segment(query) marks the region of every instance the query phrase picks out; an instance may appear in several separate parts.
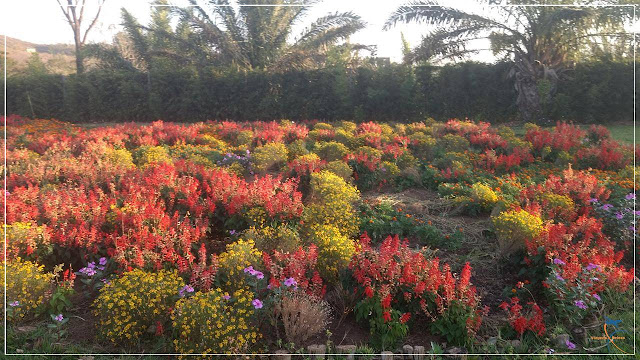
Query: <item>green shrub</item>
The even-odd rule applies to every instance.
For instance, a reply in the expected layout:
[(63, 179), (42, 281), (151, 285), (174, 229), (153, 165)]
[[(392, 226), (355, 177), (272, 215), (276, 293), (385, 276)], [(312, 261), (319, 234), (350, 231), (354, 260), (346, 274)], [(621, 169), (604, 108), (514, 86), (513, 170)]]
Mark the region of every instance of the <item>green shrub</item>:
[(333, 141), (328, 142), (319, 142), (315, 144), (315, 153), (322, 159), (329, 162), (330, 161), (342, 160), (349, 150), (346, 146), (340, 143)]
[(325, 168), (328, 171), (332, 172), (340, 177), (348, 183), (352, 181), (352, 176), (353, 172), (349, 165), (344, 162), (340, 160), (328, 162)]
[(251, 159), (252, 162), (256, 171), (261, 173), (278, 168), (286, 163), (288, 159), (288, 152), (286, 146), (282, 143), (272, 142), (256, 148), (253, 153)]
[(446, 134), (441, 138), (437, 140), (437, 145), (445, 152), (454, 152), (461, 153), (468, 149), (470, 145), (468, 140), (462, 136), (451, 134)]
[(258, 250), (269, 253), (269, 254), (276, 250), (280, 252), (294, 252), (300, 245), (300, 238), (298, 232), (287, 225), (281, 224), (274, 227), (268, 226), (260, 228), (252, 227), (244, 231), (242, 235), (244, 239), (254, 241)]

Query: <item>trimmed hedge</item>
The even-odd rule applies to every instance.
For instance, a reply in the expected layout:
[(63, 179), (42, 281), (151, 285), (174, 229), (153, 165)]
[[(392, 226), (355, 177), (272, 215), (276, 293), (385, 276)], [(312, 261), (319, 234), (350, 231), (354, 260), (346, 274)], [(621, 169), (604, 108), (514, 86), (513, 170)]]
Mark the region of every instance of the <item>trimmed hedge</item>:
[[(345, 119), (404, 122), (433, 117), (439, 120), (468, 117), (493, 123), (514, 120), (519, 116), (515, 104), (517, 96), (512, 79), (508, 77), (509, 63), (486, 64), (473, 62), (466, 62), (438, 67), (429, 65), (411, 66), (392, 64), (373, 68), (359, 68), (352, 71), (336, 68), (279, 73), (253, 72), (200, 73), (192, 69), (167, 69), (149, 73), (106, 70), (91, 70), (82, 75), (27, 74), (10, 76), (7, 80), (7, 113), (80, 122), (150, 121), (157, 119), (186, 122), (212, 119), (253, 120), (292, 119), (341, 120)], [(577, 122), (605, 122), (631, 120), (633, 116), (633, 63), (598, 62), (579, 65), (569, 73), (570, 79), (561, 82), (552, 103), (543, 105), (549, 117), (555, 120), (573, 120)]]

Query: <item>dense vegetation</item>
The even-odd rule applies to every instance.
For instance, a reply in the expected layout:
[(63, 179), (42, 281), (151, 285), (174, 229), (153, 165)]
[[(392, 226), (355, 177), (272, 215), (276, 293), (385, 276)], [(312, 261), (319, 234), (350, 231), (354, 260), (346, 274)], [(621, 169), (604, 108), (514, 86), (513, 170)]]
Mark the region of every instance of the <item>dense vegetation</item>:
[[(510, 65), (506, 62), (493, 65), (467, 62), (439, 67), (426, 65), (414, 67), (396, 64), (357, 68), (353, 71), (340, 67), (309, 70), (296, 70), (278, 73), (257, 70), (245, 72), (233, 71), (203, 74), (190, 69), (164, 69), (150, 72), (119, 70), (92, 70), (80, 75), (66, 76), (29, 72), (10, 76), (7, 81), (7, 106), (9, 113), (84, 122), (150, 121), (160, 118), (169, 121), (192, 122), (210, 119), (267, 120), (275, 118), (339, 120), (346, 119), (409, 122), (429, 116), (442, 120), (467, 116), (493, 123), (516, 120), (519, 116), (515, 104), (517, 94), (512, 80), (507, 76)], [(546, 115), (551, 119), (591, 123), (631, 121), (633, 117), (633, 64), (616, 62), (581, 63), (570, 73), (571, 79), (560, 83), (553, 99), (543, 105)]]
[(448, 352), (531, 353), (630, 352), (631, 338), (615, 341), (622, 350), (607, 348), (601, 332), (605, 319), (621, 320), (620, 328), (631, 327), (634, 237), (633, 148), (616, 142), (605, 127), (593, 126), (587, 130), (564, 122), (547, 129), (529, 123), (522, 137), (509, 128), (467, 121), (397, 123), (363, 122), (211, 122), (182, 125), (159, 121), (146, 125), (127, 124), (87, 129), (52, 120), (34, 120), (13, 116), (7, 119), (7, 188), (6, 199), (8, 352), (159, 352), (194, 353), (300, 351), (310, 344), (356, 344), (360, 353), (396, 350), (403, 344), (422, 344), (436, 354), (445, 342)]

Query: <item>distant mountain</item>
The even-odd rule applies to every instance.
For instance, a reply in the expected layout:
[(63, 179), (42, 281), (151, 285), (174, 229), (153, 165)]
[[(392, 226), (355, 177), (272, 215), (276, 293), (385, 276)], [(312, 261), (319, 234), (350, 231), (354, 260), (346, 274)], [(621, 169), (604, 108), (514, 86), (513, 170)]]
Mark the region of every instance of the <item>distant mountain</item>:
[(27, 62), (34, 52), (38, 54), (43, 63), (46, 65), (48, 70), (55, 73), (69, 74), (75, 71), (75, 50), (73, 45), (69, 44), (37, 44), (10, 37), (6, 37), (7, 49), (8, 71), (11, 71), (11, 65), (15, 66), (17, 70), (24, 68)]

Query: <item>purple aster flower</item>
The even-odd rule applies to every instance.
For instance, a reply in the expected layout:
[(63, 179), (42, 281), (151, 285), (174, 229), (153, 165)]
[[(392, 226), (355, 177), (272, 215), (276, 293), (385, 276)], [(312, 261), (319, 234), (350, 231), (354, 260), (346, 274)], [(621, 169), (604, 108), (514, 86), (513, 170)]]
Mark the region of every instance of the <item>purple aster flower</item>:
[(631, 232), (635, 232), (636, 231), (635, 226), (631, 225), (633, 226), (631, 226), (628, 228)]
[(588, 201), (591, 203), (597, 203), (598, 201), (598, 199), (596, 198), (592, 198)]
[(557, 258), (555, 259), (554, 260), (554, 264), (559, 265), (566, 265), (566, 263), (561, 260)]
[(612, 207), (613, 209), (613, 205), (609, 204), (606, 204), (601, 207), (601, 208), (606, 211), (609, 211)]
[(230, 295), (223, 295), (222, 298), (226, 300), (229, 300), (230, 299)]
[(96, 265), (95, 262), (90, 262), (87, 266), (88, 268), (93, 269), (94, 269)]
[(235, 235), (236, 234), (236, 230), (230, 230), (229, 233), (231, 235)]
[(262, 272), (258, 271), (256, 271), (254, 275), (259, 279), (263, 279), (264, 278), (264, 274)]
[(259, 309), (263, 307), (263, 305), (262, 301), (258, 299), (254, 299), (252, 302), (252, 306), (253, 305), (255, 309)]
[(564, 278), (558, 274), (556, 274), (556, 279), (562, 281), (564, 281)]
[(79, 273), (83, 274), (89, 277), (91, 277), (96, 274), (96, 272), (94, 268), (86, 267), (79, 269)]
[(184, 287), (180, 289), (179, 293), (180, 297), (184, 297), (185, 295), (185, 293), (190, 293), (194, 292), (194, 288), (189, 285), (185, 285)]
[(267, 286), (267, 290), (268, 288), (269, 290), (272, 288), (271, 284), (268, 284)]
[(8, 304), (10, 305), (8, 306), (15, 307), (19, 306), (19, 301), (14, 301)]
[(621, 212), (617, 212), (619, 213), (616, 213), (615, 217), (619, 220), (622, 220), (624, 216)]
[(601, 299), (601, 297), (599, 295), (594, 293), (592, 296), (597, 300), (600, 301)]
[(573, 350), (577, 347), (576, 346), (575, 344), (568, 340), (566, 340), (565, 342), (565, 346), (566, 345), (568, 349)]
[(63, 321), (64, 319), (63, 315), (62, 314), (58, 314), (58, 315), (54, 317), (55, 320), (59, 322)]
[(587, 308), (586, 304), (581, 300), (576, 300), (575, 302), (574, 300), (574, 305), (583, 310)]
[(635, 198), (635, 193), (628, 193), (630, 194), (626, 195), (625, 199), (628, 200), (636, 199)]
[(102, 256), (99, 260), (99, 265), (104, 266), (107, 264), (107, 258), (103, 257)]
[(291, 277), (284, 281), (284, 285), (288, 287), (295, 286), (297, 285), (297, 283), (295, 279)]
[(254, 271), (253, 266), (248, 266), (250, 267), (246, 267), (244, 270), (245, 273), (250, 273)]

